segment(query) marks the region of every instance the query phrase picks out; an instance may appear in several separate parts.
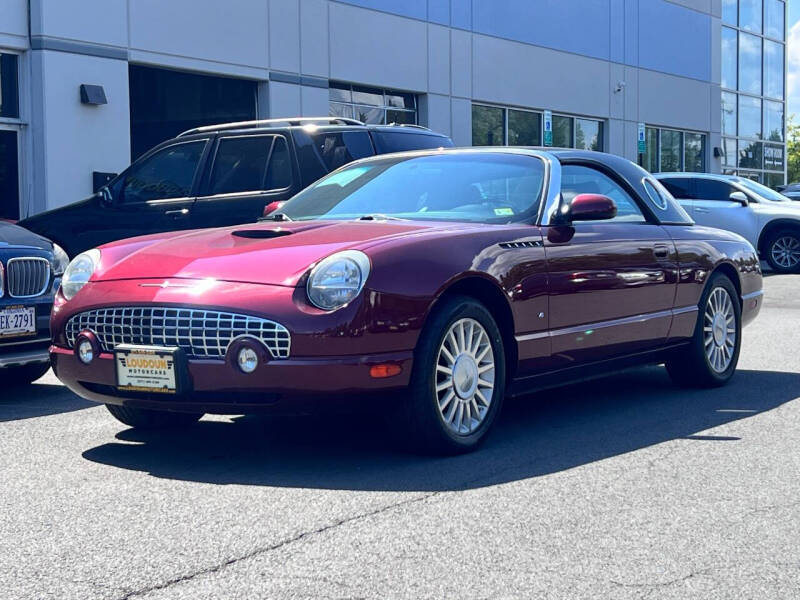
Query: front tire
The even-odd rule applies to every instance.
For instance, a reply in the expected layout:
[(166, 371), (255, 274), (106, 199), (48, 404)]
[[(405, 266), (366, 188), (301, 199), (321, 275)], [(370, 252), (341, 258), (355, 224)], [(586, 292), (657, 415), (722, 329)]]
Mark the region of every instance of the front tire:
[(800, 271), (800, 231), (794, 230), (781, 230), (770, 236), (765, 246), (766, 250), (766, 259), (771, 268), (776, 272), (782, 274), (795, 273)]
[(141, 429), (164, 429), (186, 427), (196, 422), (204, 415), (200, 414), (161, 411), (106, 404), (108, 411), (120, 422), (131, 427)]
[(420, 338), (416, 353), (409, 398), (402, 407), (405, 434), (417, 450), (437, 454), (457, 454), (472, 451), (485, 440), (500, 410), (505, 394), (506, 368), (502, 335), (492, 315), (482, 304), (471, 298), (459, 296), (448, 299), (435, 309)]
[(49, 361), (46, 363), (25, 365), (16, 367), (11, 367), (2, 372), (3, 379), (9, 386), (21, 386), (30, 384), (37, 380), (46, 374), (50, 367)]
[(735, 287), (727, 276), (717, 273), (712, 276), (699, 303), (699, 313), (694, 333), (688, 349), (682, 349), (666, 361), (666, 368), (672, 380), (683, 387), (717, 387), (725, 384), (733, 375), (736, 369), (740, 351), (742, 326), (741, 321), (741, 308)]

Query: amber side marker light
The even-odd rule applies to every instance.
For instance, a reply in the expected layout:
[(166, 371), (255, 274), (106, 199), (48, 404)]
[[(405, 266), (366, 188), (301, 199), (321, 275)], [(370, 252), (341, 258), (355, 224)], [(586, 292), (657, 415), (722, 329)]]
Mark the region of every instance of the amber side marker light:
[(388, 378), (400, 374), (402, 370), (402, 366), (395, 364), (378, 364), (380, 365), (375, 365), (370, 368), (370, 376), (373, 378)]

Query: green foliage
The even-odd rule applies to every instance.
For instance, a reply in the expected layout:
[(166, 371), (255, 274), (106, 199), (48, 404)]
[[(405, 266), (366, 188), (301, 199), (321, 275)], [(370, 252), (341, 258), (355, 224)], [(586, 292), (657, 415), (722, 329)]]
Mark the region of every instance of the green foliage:
[(800, 181), (800, 125), (795, 122), (793, 114), (788, 118), (787, 127), (787, 181), (790, 183)]

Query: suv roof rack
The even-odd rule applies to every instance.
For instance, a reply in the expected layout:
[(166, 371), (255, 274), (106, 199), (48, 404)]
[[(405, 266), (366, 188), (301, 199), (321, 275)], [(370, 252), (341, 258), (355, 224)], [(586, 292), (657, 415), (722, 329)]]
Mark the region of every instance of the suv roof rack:
[(412, 124), (400, 123), (393, 122), (386, 125), (388, 126), (406, 128), (423, 129), (421, 130), (432, 131), (427, 127), (416, 124)]
[(349, 118), (339, 117), (295, 117), (291, 118), (278, 118), (237, 122), (212, 125), (194, 128), (181, 133), (176, 137), (181, 137), (201, 133), (238, 129), (266, 127), (276, 125), (300, 126), (314, 124), (350, 125), (359, 126), (365, 126), (364, 122)]

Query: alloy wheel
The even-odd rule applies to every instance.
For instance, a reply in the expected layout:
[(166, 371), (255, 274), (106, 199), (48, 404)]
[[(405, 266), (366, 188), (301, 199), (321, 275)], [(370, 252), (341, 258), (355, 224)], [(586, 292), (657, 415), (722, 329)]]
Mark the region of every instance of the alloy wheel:
[(495, 360), (490, 338), (484, 327), (476, 319), (464, 318), (453, 323), (442, 340), (438, 353), (435, 369), (436, 395), (438, 409), (445, 424), (451, 432), (460, 435), (470, 435), (481, 425), (489, 411), (495, 387)]
[(737, 327), (733, 301), (727, 290), (722, 287), (716, 287), (709, 296), (704, 315), (704, 342), (706, 356), (712, 369), (719, 374), (726, 371), (733, 360), (736, 343)]
[(794, 269), (800, 262), (800, 239), (790, 235), (786, 235), (778, 238), (772, 245), (770, 251), (773, 261), (781, 267), (787, 269)]

